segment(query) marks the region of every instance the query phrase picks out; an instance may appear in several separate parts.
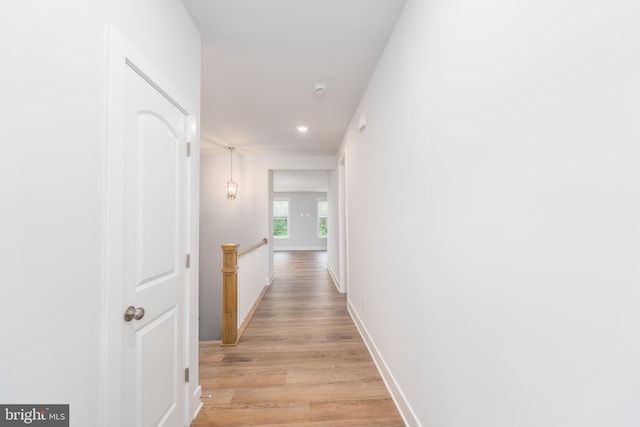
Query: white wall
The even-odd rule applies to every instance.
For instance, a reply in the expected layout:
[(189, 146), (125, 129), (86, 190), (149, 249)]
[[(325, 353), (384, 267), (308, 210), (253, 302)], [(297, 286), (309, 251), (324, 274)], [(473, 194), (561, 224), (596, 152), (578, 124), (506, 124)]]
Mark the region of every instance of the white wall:
[(327, 192), (274, 192), (274, 199), (287, 199), (289, 202), (289, 236), (285, 238), (273, 238), (273, 250), (327, 250), (327, 238), (318, 238), (318, 229), (317, 204), (319, 199), (327, 200)]
[[(409, 0), (345, 138), (349, 217), (349, 300), (352, 310), (373, 345), (410, 424), (441, 427), (640, 426), (640, 309), (640, 203), (640, 44), (640, 3), (620, 0), (452, 1)], [(362, 134), (355, 130), (360, 113), (368, 113), (368, 127)]]
[[(221, 339), (222, 317), (222, 257), (221, 244), (238, 243), (241, 250), (268, 236), (266, 212), (268, 189), (262, 178), (262, 173), (255, 168), (251, 158), (234, 151), (234, 179), (239, 185), (237, 198), (233, 200), (226, 199), (226, 183), (229, 178), (229, 152), (203, 155), (201, 159), (201, 197), (200, 216), (201, 220), (200, 239), (201, 262), (200, 267), (200, 340)], [(265, 216), (260, 218), (259, 211)]]
[[(335, 158), (320, 156), (313, 157), (299, 156), (257, 156), (237, 150), (234, 153), (234, 180), (239, 183), (238, 195), (235, 200), (226, 200), (225, 185), (229, 177), (229, 152), (222, 150), (216, 152), (203, 154), (201, 160), (200, 253), (202, 261), (200, 267), (200, 340), (217, 340), (221, 338), (222, 316), (222, 277), (221, 273), (222, 261), (221, 245), (225, 243), (239, 243), (241, 249), (258, 242), (266, 236), (269, 240), (270, 255), (274, 250), (269, 219), (270, 205), (270, 170), (326, 170), (334, 168)], [(272, 264), (268, 273), (272, 274)]]
[(107, 101), (107, 78), (108, 24), (113, 23), (164, 73), (193, 105), (199, 105), (200, 73), (200, 36), (179, 0), (149, 1), (103, 0), (89, 2), (65, 0), (57, 2), (20, 1), (3, 7), (6, 18), (0, 28), (0, 48), (5, 66), (2, 71), (3, 152), (0, 179), (3, 208), (0, 224), (1, 247), (2, 297), (0, 301), (0, 335), (3, 341), (0, 356), (0, 403), (70, 403), (72, 425), (100, 425), (103, 418), (101, 402), (102, 336), (104, 265), (104, 202)]

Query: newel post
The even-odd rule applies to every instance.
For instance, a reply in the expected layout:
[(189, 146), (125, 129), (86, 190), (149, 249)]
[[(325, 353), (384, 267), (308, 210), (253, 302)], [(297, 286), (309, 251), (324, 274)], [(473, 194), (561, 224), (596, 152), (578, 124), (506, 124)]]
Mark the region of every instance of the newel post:
[(223, 253), (223, 266), (222, 270), (223, 276), (223, 308), (222, 331), (222, 345), (235, 345), (237, 342), (237, 334), (238, 330), (237, 319), (237, 307), (238, 303), (237, 288), (237, 267), (238, 253), (237, 255), (238, 244), (225, 244), (221, 246)]

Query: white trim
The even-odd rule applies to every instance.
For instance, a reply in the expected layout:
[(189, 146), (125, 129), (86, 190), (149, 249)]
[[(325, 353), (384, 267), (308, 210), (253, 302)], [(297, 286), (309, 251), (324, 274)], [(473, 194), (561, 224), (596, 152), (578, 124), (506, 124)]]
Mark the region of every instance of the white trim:
[(347, 202), (346, 181), (346, 161), (344, 151), (338, 163), (338, 214), (337, 225), (338, 229), (339, 263), (339, 268), (341, 292), (348, 293), (349, 279), (348, 230)]
[(331, 267), (328, 263), (327, 265), (327, 269), (335, 286), (340, 293), (344, 293), (345, 292), (341, 290), (339, 281), (336, 276)]
[(194, 411), (191, 415), (191, 419), (190, 420), (189, 425), (196, 419), (200, 412), (203, 406), (203, 403), (201, 397), (202, 389), (201, 385), (198, 385), (198, 386), (195, 390), (191, 399), (192, 401), (197, 403), (194, 407)]
[(399, 412), (407, 426), (422, 427), (415, 414), (384, 360), (367, 331), (365, 325), (358, 316), (356, 311), (349, 300), (347, 305), (348, 311), (366, 346)]
[(274, 247), (274, 251), (325, 251), (328, 249), (324, 246), (298, 246), (294, 247)]
[(122, 388), (122, 359), (116, 355), (122, 355), (121, 332), (115, 327), (110, 326), (110, 322), (118, 313), (122, 300), (121, 284), (122, 272), (122, 233), (122, 218), (120, 214), (123, 210), (122, 191), (123, 183), (122, 174), (115, 170), (115, 165), (119, 165), (122, 170), (123, 147), (120, 141), (124, 140), (124, 110), (125, 90), (124, 61), (130, 49), (129, 44), (120, 33), (112, 25), (109, 29), (108, 92), (107, 119), (108, 123), (106, 151), (105, 178), (106, 187), (105, 194), (105, 256), (104, 261), (105, 267), (104, 300), (102, 350), (103, 357), (102, 376), (102, 414), (101, 419), (103, 427), (121, 424), (122, 416), (121, 392)]

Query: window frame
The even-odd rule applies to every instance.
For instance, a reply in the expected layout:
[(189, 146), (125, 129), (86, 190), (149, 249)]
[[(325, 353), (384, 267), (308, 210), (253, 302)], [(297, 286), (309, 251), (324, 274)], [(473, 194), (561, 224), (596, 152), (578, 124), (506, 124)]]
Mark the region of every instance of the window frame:
[[(291, 234), (291, 219), (290, 221), (291, 216), (290, 211), (291, 204), (289, 198), (274, 198), (273, 203), (271, 208), (272, 210), (272, 237), (275, 239), (289, 239)], [(275, 233), (275, 219), (285, 219), (287, 227), (287, 234), (284, 236), (277, 236), (273, 233)], [(280, 216), (275, 216), (274, 211), (275, 202), (287, 202), (287, 217)]]
[[(329, 207), (327, 198), (323, 197), (324, 198), (317, 198), (316, 203), (316, 233), (318, 239), (327, 239), (328, 235), (328, 213)], [(320, 228), (322, 218), (324, 218), (326, 222), (327, 226), (327, 235), (322, 235), (321, 232), (321, 226)], [(322, 216), (320, 214), (320, 202), (326, 202), (326, 215)]]

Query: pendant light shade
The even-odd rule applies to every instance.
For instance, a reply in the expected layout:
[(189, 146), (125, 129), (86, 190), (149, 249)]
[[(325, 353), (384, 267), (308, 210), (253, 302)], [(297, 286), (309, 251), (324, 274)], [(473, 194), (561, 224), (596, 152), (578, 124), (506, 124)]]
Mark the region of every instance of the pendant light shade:
[(228, 181), (227, 184), (227, 198), (230, 199), (235, 199), (237, 195), (238, 184), (232, 181)]
[(230, 179), (226, 185), (227, 198), (232, 200), (237, 197), (238, 185), (237, 183), (233, 181), (233, 151), (236, 147), (228, 147), (230, 154)]

